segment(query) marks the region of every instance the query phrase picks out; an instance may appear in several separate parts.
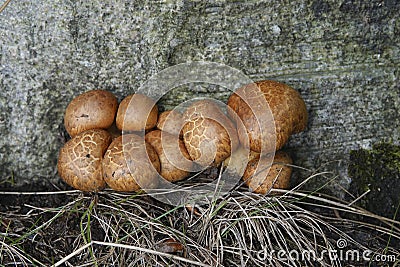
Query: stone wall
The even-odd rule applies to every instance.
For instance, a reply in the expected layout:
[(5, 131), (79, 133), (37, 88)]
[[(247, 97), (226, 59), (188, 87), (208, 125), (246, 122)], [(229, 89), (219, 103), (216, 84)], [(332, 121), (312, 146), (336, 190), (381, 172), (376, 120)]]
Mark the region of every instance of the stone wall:
[[(170, 66), (191, 61), (203, 60), (222, 63), (240, 70), (254, 80), (275, 79), (293, 86), (304, 96), (310, 116), (308, 131), (293, 137), (287, 147), (295, 158), (295, 163), (304, 167), (315, 169), (332, 162), (333, 168), (342, 177), (341, 182), (346, 186), (346, 163), (350, 149), (370, 146), (373, 142), (388, 139), (398, 143), (400, 132), (400, 86), (399, 81), (400, 45), (400, 3), (394, 0), (376, 1), (351, 0), (279, 1), (149, 1), (79, 1), (75, 0), (17, 1), (13, 0), (0, 15), (0, 178), (2, 182), (12, 180), (17, 184), (41, 182), (45, 184), (59, 180), (56, 174), (57, 153), (61, 145), (59, 129), (67, 103), (77, 94), (95, 88), (110, 90), (120, 98), (134, 91), (152, 75)], [(162, 104), (168, 108), (196, 95), (207, 95), (224, 100), (230, 92), (195, 88), (188, 90), (176, 90), (163, 98)]]

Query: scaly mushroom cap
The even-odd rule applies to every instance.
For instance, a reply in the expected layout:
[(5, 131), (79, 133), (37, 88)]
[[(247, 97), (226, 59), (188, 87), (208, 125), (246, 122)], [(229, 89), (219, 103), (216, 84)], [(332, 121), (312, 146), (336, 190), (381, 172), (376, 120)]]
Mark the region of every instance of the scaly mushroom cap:
[[(253, 192), (263, 194), (267, 194), (271, 188), (282, 189), (288, 189), (290, 185), (290, 178), (292, 170), (290, 164), (292, 164), (292, 160), (288, 154), (282, 151), (277, 151), (274, 157), (273, 162), (271, 167), (271, 159), (267, 157), (260, 158), (256, 157), (249, 161), (243, 175), (243, 179), (245, 182)], [(257, 170), (257, 173), (254, 172)]]
[(169, 110), (163, 112), (159, 114), (157, 125), (157, 128), (162, 131), (170, 133), (174, 135), (179, 135), (180, 138), (182, 138), (183, 134), (182, 130), (184, 122), (183, 119), (182, 114), (177, 111), (173, 110)]
[(145, 143), (144, 138), (134, 134), (128, 134), (126, 135), (120, 136), (113, 140), (105, 153), (103, 161), (103, 169), (104, 179), (111, 189), (118, 191), (130, 192), (133, 191), (138, 192), (141, 188), (146, 189), (153, 189), (157, 187), (158, 183), (158, 173), (160, 170), (160, 162), (156, 152), (148, 143)]
[(96, 192), (102, 189), (106, 186), (102, 173), (102, 162), (103, 156), (108, 146), (111, 142), (111, 136), (107, 131), (99, 129), (95, 129), (82, 132), (68, 141), (60, 151), (58, 161), (58, 173), (65, 182), (71, 186), (79, 190), (86, 191)]
[(106, 129), (110, 127), (114, 120), (118, 105), (118, 102), (115, 96), (110, 92), (102, 90), (91, 90), (75, 97), (69, 104), (66, 109), (64, 119), (64, 124), (67, 131), (71, 137), (73, 137), (86, 130), (93, 129)]
[[(241, 142), (248, 138), (250, 139), (250, 149), (257, 152), (264, 150), (270, 153), (272, 148), (274, 135), (276, 136), (276, 150), (281, 149), (288, 140), (291, 135), (302, 131), (306, 128), (308, 116), (305, 103), (297, 91), (285, 84), (274, 81), (266, 80), (244, 86), (231, 95), (227, 103), (243, 122), (247, 131), (247, 135), (239, 134), (239, 138)], [(256, 118), (255, 114), (252, 110), (258, 111), (256, 107), (265, 106), (264, 98), (268, 104), (272, 112), (275, 128), (275, 132), (272, 131), (273, 123), (267, 113), (265, 117)], [(260, 126), (265, 128), (260, 128), (259, 123), (263, 126)]]
[(134, 94), (128, 96), (122, 100), (119, 106), (116, 118), (116, 122), (117, 128), (123, 131), (139, 131), (148, 130), (154, 128), (157, 122), (158, 114), (158, 109), (156, 103), (149, 97), (145, 95), (141, 94)]
[(146, 134), (145, 139), (155, 150), (160, 160), (161, 165), (161, 169), (160, 174), (163, 178), (171, 182), (179, 181), (184, 179), (190, 174), (190, 170), (192, 170), (193, 164), (182, 140), (176, 138), (176, 136), (170, 134), (159, 130), (155, 130)]
[(216, 103), (208, 100), (201, 100), (195, 102), (185, 111), (184, 116), (185, 124), (183, 128), (183, 137), (185, 145), (190, 156), (196, 163), (204, 167), (214, 164), (218, 164), (230, 156), (231, 152), (235, 150), (238, 144), (238, 139), (236, 130), (233, 123), (229, 119), (222, 111)]

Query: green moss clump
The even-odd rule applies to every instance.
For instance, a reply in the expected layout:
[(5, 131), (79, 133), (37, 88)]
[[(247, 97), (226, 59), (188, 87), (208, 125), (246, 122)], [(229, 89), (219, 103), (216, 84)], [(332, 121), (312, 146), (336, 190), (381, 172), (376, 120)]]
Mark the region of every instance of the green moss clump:
[[(348, 170), (349, 176), (353, 179), (349, 190), (358, 197), (370, 189), (370, 192), (363, 197), (358, 204), (370, 211), (386, 217), (393, 218), (399, 205), (400, 199), (400, 146), (389, 143), (379, 143), (374, 145), (371, 150), (359, 149), (361, 150), (354, 150), (350, 152), (350, 162)], [(400, 218), (400, 214), (396, 215), (398, 221)]]

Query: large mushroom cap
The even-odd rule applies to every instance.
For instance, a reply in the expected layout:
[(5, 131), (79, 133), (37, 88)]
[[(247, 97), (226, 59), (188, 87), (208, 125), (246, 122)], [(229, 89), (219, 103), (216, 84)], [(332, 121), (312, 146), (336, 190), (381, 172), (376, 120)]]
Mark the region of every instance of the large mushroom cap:
[(138, 192), (141, 189), (153, 189), (157, 187), (158, 183), (158, 173), (160, 170), (160, 162), (156, 152), (148, 143), (145, 143), (144, 138), (134, 134), (129, 134), (120, 136), (113, 140), (105, 153), (103, 161), (103, 169), (104, 179), (111, 188), (117, 191), (131, 192), (134, 191)]
[(147, 96), (142, 94), (134, 94), (128, 96), (122, 100), (119, 106), (116, 118), (116, 124), (118, 128), (123, 131), (139, 131), (148, 130), (154, 128), (157, 122), (158, 114), (158, 108), (154, 100)]
[(156, 151), (160, 159), (161, 167), (160, 175), (168, 181), (173, 182), (181, 180), (187, 177), (192, 169), (193, 164), (182, 140), (171, 134), (159, 130), (155, 130), (146, 134), (145, 139)]
[(292, 160), (288, 154), (282, 151), (277, 151), (275, 155), (271, 167), (271, 159), (267, 157), (261, 157), (263, 158), (256, 157), (249, 161), (243, 175), (243, 179), (245, 182), (253, 192), (263, 194), (267, 194), (271, 188), (284, 189), (288, 189), (290, 185), (290, 180), (292, 169), (290, 165), (292, 164)]
[(235, 150), (238, 144), (238, 139), (236, 130), (233, 123), (229, 119), (222, 111), (216, 103), (209, 100), (202, 100), (194, 102), (185, 112), (184, 115), (185, 124), (183, 128), (183, 137), (185, 145), (190, 156), (196, 163), (203, 167), (212, 165), (213, 164), (218, 164), (230, 156), (231, 152)]
[(75, 188), (84, 191), (91, 191), (96, 192), (104, 188), (106, 184), (103, 178), (102, 171), (102, 158), (108, 146), (111, 142), (111, 136), (107, 131), (99, 129), (94, 129), (82, 132), (68, 141), (60, 151), (58, 161), (58, 172), (61, 177), (66, 183)]
[[(228, 101), (228, 105), (238, 116), (242, 121), (247, 131), (247, 135), (243, 135), (239, 133), (239, 138), (242, 143), (245, 139), (249, 138), (251, 150), (259, 152), (263, 150), (270, 152), (274, 142), (272, 139), (276, 137), (276, 146), (275, 150), (281, 149), (292, 134), (302, 131), (306, 128), (308, 116), (305, 103), (299, 93), (288, 85), (276, 81), (264, 80), (248, 85), (241, 88), (231, 95)], [(266, 105), (265, 103), (269, 103), (268, 104), (273, 116), (273, 123), (268, 113), (260, 114), (256, 117), (255, 112), (259, 106)], [(275, 133), (271, 130), (275, 123)]]
[(110, 92), (102, 90), (91, 90), (75, 97), (69, 104), (66, 109), (64, 119), (65, 128), (70, 135), (72, 137), (86, 130), (93, 129), (106, 129), (110, 127), (114, 120), (118, 105), (118, 102), (115, 96)]

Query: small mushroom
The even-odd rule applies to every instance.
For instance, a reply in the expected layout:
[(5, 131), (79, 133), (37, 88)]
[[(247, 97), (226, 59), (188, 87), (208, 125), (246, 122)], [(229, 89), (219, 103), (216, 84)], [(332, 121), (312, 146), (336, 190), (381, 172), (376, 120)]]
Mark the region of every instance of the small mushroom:
[(179, 135), (180, 138), (184, 137), (183, 136), (183, 132), (182, 130), (184, 122), (183, 119), (182, 114), (177, 111), (173, 110), (169, 110), (163, 112), (159, 114), (157, 125), (157, 128), (162, 131), (170, 133), (174, 135)]
[(170, 182), (174, 182), (182, 180), (187, 177), (192, 169), (193, 164), (182, 140), (177, 138), (169, 133), (158, 130), (153, 130), (145, 135), (145, 140), (154, 148), (157, 153), (160, 160), (161, 165), (161, 169), (160, 174), (163, 178)]
[(164, 253), (168, 253), (175, 254), (175, 253), (184, 251), (184, 245), (180, 242), (175, 239), (171, 238), (169, 238), (162, 240), (157, 246), (157, 251)]
[[(246, 128), (246, 134), (239, 133), (239, 138), (242, 143), (249, 137), (250, 149), (257, 152), (263, 151), (272, 152), (281, 149), (288, 140), (291, 135), (302, 131), (306, 128), (308, 116), (305, 103), (297, 91), (285, 84), (274, 81), (266, 80), (243, 86), (228, 98), (228, 105), (238, 116)], [(276, 137), (276, 146), (273, 145)], [(275, 131), (272, 130), (275, 123)], [(268, 111), (268, 104), (271, 111)], [(260, 112), (263, 107), (264, 112)]]
[(114, 122), (107, 130), (110, 134), (113, 140), (118, 137), (122, 135), (122, 131), (117, 128), (115, 121)]
[(185, 123), (183, 129), (183, 137), (185, 145), (190, 156), (198, 165), (205, 167), (214, 164), (216, 165), (220, 163), (230, 156), (231, 152), (235, 150), (238, 144), (238, 139), (236, 130), (233, 123), (229, 119), (222, 111), (216, 103), (209, 100), (200, 100), (191, 104), (184, 113), (184, 117)]
[(116, 118), (116, 122), (117, 128), (123, 131), (140, 131), (147, 130), (151, 129), (155, 127), (157, 123), (158, 113), (158, 109), (156, 103), (152, 99), (145, 95), (141, 94), (132, 94), (123, 99), (120, 104), (118, 110)]
[(86, 191), (96, 192), (104, 188), (106, 184), (103, 178), (102, 169), (102, 162), (103, 156), (108, 146), (111, 142), (111, 136), (107, 131), (100, 129), (93, 129), (82, 132), (71, 139), (60, 149), (58, 161), (58, 173), (65, 182), (71, 186), (79, 190)]
[(110, 127), (114, 120), (118, 105), (118, 102), (115, 96), (110, 92), (102, 90), (91, 90), (75, 97), (69, 104), (66, 109), (64, 119), (64, 124), (67, 131), (72, 138), (81, 132), (91, 129), (106, 129)]
[(262, 157), (260, 160), (259, 155), (253, 159), (249, 161), (243, 175), (243, 179), (245, 182), (253, 192), (263, 194), (267, 194), (272, 188), (281, 189), (288, 189), (290, 185), (290, 180), (292, 169), (290, 165), (292, 164), (292, 160), (288, 154), (282, 151), (277, 151), (274, 157), (273, 161), (271, 166), (271, 158), (267, 157)]
[(246, 168), (248, 163), (252, 160), (256, 158), (259, 158), (260, 154), (260, 153), (252, 151), (241, 146), (238, 149), (232, 153), (230, 157), (229, 157), (224, 161), (224, 165), (231, 174), (234, 174), (242, 176)]
[(157, 187), (158, 183), (158, 173), (160, 170), (160, 162), (156, 152), (151, 145), (145, 142), (144, 138), (134, 134), (127, 134), (118, 137), (112, 141), (104, 156), (103, 163), (103, 171), (104, 179), (110, 188), (117, 191), (131, 192), (133, 191), (137, 192), (141, 189), (153, 189)]

